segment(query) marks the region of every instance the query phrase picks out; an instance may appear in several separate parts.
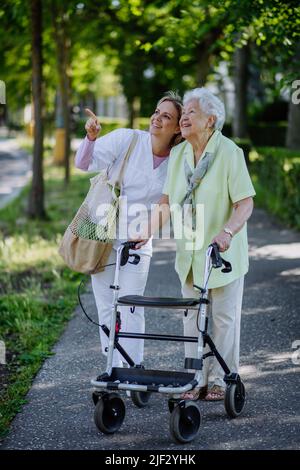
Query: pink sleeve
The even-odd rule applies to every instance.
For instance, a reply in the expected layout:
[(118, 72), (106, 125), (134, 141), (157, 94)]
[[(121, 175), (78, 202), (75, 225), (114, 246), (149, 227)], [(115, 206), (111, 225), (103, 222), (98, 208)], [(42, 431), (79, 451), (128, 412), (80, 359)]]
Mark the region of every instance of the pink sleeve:
[(76, 153), (75, 158), (75, 164), (76, 168), (86, 171), (88, 170), (89, 166), (92, 161), (93, 153), (95, 142), (88, 139), (87, 135), (84, 140), (81, 143)]

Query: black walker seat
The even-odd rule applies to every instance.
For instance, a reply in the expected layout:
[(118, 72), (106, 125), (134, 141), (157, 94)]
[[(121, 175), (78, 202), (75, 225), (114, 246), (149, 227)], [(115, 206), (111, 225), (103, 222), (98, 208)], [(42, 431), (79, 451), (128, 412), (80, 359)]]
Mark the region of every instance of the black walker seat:
[(161, 297), (148, 297), (137, 295), (129, 295), (123, 296), (118, 298), (118, 304), (121, 305), (142, 306), (149, 307), (156, 307), (175, 308), (173, 307), (182, 308), (188, 308), (195, 307), (199, 305), (200, 301), (199, 299), (191, 298), (183, 298)]

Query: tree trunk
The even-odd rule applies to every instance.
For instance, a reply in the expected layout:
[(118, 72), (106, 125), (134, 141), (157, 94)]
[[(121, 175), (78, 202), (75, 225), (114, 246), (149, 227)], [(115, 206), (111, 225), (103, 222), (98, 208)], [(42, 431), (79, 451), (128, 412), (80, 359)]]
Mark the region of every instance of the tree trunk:
[(197, 86), (200, 87), (204, 87), (206, 83), (210, 68), (210, 55), (207, 48), (206, 44), (198, 48), (198, 56), (199, 58), (196, 67), (196, 78)]
[(52, 0), (52, 7), (53, 23), (54, 27), (56, 47), (57, 51), (57, 64), (59, 80), (59, 84), (62, 107), (63, 122), (63, 126), (65, 130), (64, 137), (64, 156), (65, 178), (65, 183), (68, 184), (70, 179), (70, 159), (71, 135), (70, 102), (71, 89), (70, 78), (70, 39), (68, 38), (66, 20), (64, 17), (64, 12), (57, 6), (59, 5), (56, 0)]
[[(300, 131), (299, 133), (300, 125), (300, 79), (293, 81), (292, 86), (291, 95), (289, 107), (288, 120), (288, 126), (286, 138), (286, 146), (291, 149), (298, 150), (300, 149)], [(300, 43), (299, 43), (295, 53), (294, 60), (293, 59), (294, 66), (299, 68), (300, 60)]]
[(129, 116), (129, 128), (133, 128), (138, 127), (137, 119), (139, 118), (140, 112), (140, 99), (139, 97), (135, 97), (130, 100), (131, 101), (127, 100), (127, 101)]
[[(300, 131), (299, 133), (300, 127), (300, 92), (297, 93), (293, 91), (289, 106), (288, 123), (287, 136), (286, 141), (286, 145), (289, 149), (300, 150)], [(298, 104), (293, 103), (292, 99), (293, 95), (297, 97), (293, 98), (295, 102), (298, 102)]]
[(133, 101), (127, 101), (128, 111), (128, 126), (129, 128), (133, 128), (134, 118), (134, 110)]
[[(215, 27), (206, 35), (202, 42), (197, 45), (196, 52), (197, 61), (196, 72), (196, 76), (197, 86), (201, 87), (205, 86), (207, 81), (207, 77), (210, 71), (211, 66), (214, 56), (211, 50), (212, 46), (217, 40), (223, 32), (223, 28), (219, 27)], [(208, 11), (206, 8), (206, 16), (209, 22), (210, 15)]]
[(31, 0), (30, 4), (31, 10), (32, 45), (32, 89), (34, 109), (34, 122), (35, 120), (34, 133), (33, 164), (32, 168), (33, 172), (31, 188), (29, 198), (28, 213), (29, 217), (42, 219), (46, 217), (44, 206), (44, 191), (43, 168), (43, 119), (42, 72), (42, 4), (41, 0)]
[(248, 77), (248, 66), (249, 50), (248, 45), (237, 49), (234, 55), (234, 74), (235, 96), (235, 106), (233, 120), (233, 136), (240, 138), (246, 138), (248, 133), (247, 118), (247, 99)]

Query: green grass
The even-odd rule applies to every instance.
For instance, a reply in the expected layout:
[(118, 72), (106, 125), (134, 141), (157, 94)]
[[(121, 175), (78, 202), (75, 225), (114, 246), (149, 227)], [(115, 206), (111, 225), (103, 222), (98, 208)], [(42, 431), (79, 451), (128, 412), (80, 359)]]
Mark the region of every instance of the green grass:
[(24, 403), (24, 398), (45, 358), (52, 354), (51, 349), (61, 334), (77, 303), (77, 285), (82, 276), (67, 269), (57, 251), (58, 245), (64, 230), (82, 201), (89, 187), (89, 176), (74, 170), (69, 187), (65, 188), (63, 180), (63, 170), (52, 165), (49, 149), (45, 167), (45, 192), (46, 210), (49, 217), (47, 221), (27, 220), (26, 213), (28, 188), (24, 189), (20, 196), (8, 206), (0, 211), (0, 339), (6, 343), (6, 365), (0, 365), (0, 437), (5, 437), (12, 419)]

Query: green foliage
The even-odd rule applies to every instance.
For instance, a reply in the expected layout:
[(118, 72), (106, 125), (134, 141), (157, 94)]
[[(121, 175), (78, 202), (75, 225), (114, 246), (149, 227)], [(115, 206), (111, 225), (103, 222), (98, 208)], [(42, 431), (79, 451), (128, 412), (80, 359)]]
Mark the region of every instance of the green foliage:
[(27, 96), (30, 96), (30, 72), (31, 68), (30, 49), (29, 15), (28, 6), (28, 2), (22, 2), (22, 0), (10, 1), (12, 0), (2, 0), (0, 7), (0, 19), (1, 23), (0, 34), (0, 78), (6, 82), (6, 100), (10, 105), (11, 108), (16, 109), (25, 104)]
[[(300, 3), (291, 0), (284, 2), (277, 0), (170, 0), (166, 1), (156, 0), (120, 0), (116, 2), (105, 0), (98, 2), (90, 0), (80, 3), (74, 0), (63, 3), (52, 0), (44, 0), (43, 4), (44, 22), (44, 68), (47, 114), (53, 121), (54, 99), (58, 83), (54, 34), (51, 16), (53, 3), (58, 4), (59, 20), (65, 22), (71, 54), (71, 66), (68, 72), (72, 78), (72, 100), (75, 105), (83, 98), (118, 93), (121, 84), (129, 105), (137, 97), (141, 99), (141, 115), (150, 115), (157, 99), (168, 89), (176, 89), (181, 93), (198, 84), (201, 77), (206, 77), (220, 60), (230, 61), (234, 50), (250, 42), (258, 46), (257, 64), (270, 71), (269, 84), (270, 89), (276, 73), (282, 73), (281, 81), (288, 83), (297, 76), (299, 65), (293, 60), (300, 33)], [(28, 3), (20, 0), (3, 0), (0, 9), (1, 22), (0, 41), (0, 77), (7, 82), (7, 95), (10, 110), (30, 102), (31, 66), (31, 45)]]
[(248, 114), (249, 116), (249, 120), (254, 124), (258, 122), (278, 122), (287, 121), (288, 115), (288, 102), (282, 99), (275, 100), (270, 103), (262, 104), (261, 102), (259, 106), (252, 106), (249, 110)]
[(287, 122), (279, 122), (273, 123), (259, 122), (255, 124), (249, 125), (249, 133), (251, 140), (255, 146), (263, 146), (283, 147), (285, 144), (287, 128)]
[(78, 101), (81, 97), (85, 97), (91, 95), (98, 97), (114, 96), (120, 94), (120, 85), (118, 77), (114, 73), (115, 64), (113, 60), (109, 61), (104, 55), (90, 48), (83, 47), (82, 44), (74, 44), (73, 51), (75, 59), (72, 65), (72, 85)]
[(300, 7), (299, 3), (292, 0), (283, 2), (276, 0), (263, 0), (259, 9), (259, 14), (253, 20), (251, 25), (252, 37), (261, 49), (260, 58), (265, 64), (272, 63), (277, 70), (280, 69), (284, 74), (283, 81), (288, 82), (298, 78), (297, 71), (300, 63), (296, 64), (292, 59), (295, 55), (300, 35)]
[(299, 184), (300, 176), (300, 153), (281, 148), (264, 147), (266, 148), (259, 148), (255, 151), (250, 153), (250, 161), (251, 159), (250, 169), (257, 193), (256, 200), (258, 204), (264, 207), (288, 225), (300, 229), (300, 188)]

